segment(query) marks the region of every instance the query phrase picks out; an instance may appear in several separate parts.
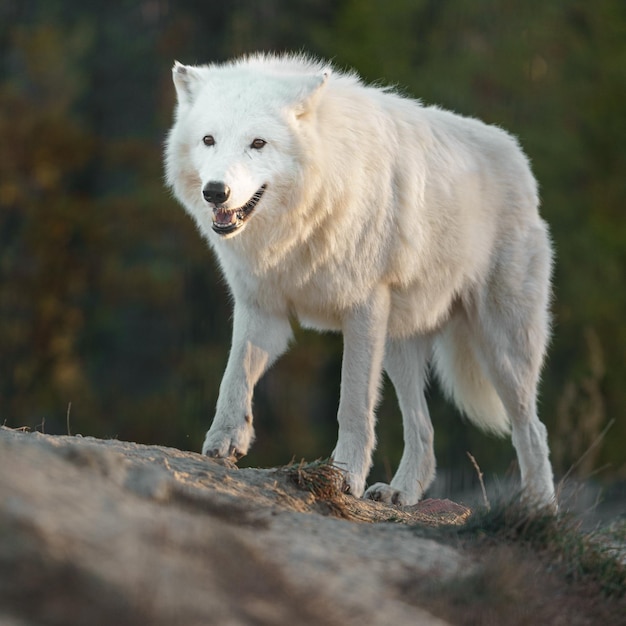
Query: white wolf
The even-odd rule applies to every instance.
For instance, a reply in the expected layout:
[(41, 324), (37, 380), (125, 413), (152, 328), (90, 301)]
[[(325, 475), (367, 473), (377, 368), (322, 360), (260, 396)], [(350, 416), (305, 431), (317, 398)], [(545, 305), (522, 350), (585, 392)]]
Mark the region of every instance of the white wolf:
[(166, 180), (214, 250), (234, 297), (233, 339), (213, 422), (202, 448), (206, 456), (238, 458), (246, 454), (253, 438), (252, 391), (261, 375), (289, 345), (292, 315), (309, 328), (342, 331), (344, 339), (338, 437), (332, 458), (345, 473), (347, 490), (356, 496), (363, 495), (375, 443), (375, 412), (383, 368), (395, 386), (403, 418), (405, 449), (391, 484), (375, 483), (364, 493), (367, 498), (405, 505), (417, 502), (435, 477), (433, 432), (423, 391), (430, 362), (447, 392), (476, 425), (494, 433), (511, 432), (526, 493), (537, 505), (552, 504), (554, 493), (546, 430), (536, 414), (537, 385), (549, 332), (551, 246), (546, 225), (538, 214), (538, 191), (527, 160), (514, 138), (501, 129), (402, 97), (391, 90), (364, 85), (357, 76), (302, 56), (255, 55), (221, 65), (187, 66), (176, 63), (172, 73), (179, 103), (166, 146)]

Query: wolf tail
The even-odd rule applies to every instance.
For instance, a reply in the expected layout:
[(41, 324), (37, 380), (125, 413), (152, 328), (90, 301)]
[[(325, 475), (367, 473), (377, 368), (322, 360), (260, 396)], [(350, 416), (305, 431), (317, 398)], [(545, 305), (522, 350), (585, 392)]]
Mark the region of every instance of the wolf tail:
[(472, 335), (465, 320), (458, 319), (450, 321), (437, 338), (434, 345), (433, 365), (438, 378), (447, 396), (466, 414), (470, 421), (483, 430), (501, 436), (510, 433), (511, 427), (509, 418), (502, 402), (487, 374), (476, 345), (472, 344)]

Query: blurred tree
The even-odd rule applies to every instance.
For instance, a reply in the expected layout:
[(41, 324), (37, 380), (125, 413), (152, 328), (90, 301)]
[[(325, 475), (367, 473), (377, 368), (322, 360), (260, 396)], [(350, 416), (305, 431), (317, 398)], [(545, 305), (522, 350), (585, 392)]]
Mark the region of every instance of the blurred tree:
[[(0, 391), (4, 413), (38, 412), (43, 419), (50, 406), (58, 402), (57, 390), (76, 391), (80, 388), (87, 399), (92, 390), (84, 377), (77, 351), (77, 341), (85, 322), (81, 301), (94, 264), (88, 250), (99, 238), (85, 210), (89, 202), (80, 188), (80, 178), (94, 150), (93, 138), (80, 120), (67, 118), (68, 109), (81, 84), (80, 59), (84, 57), (85, 41), (80, 30), (64, 35), (55, 28), (41, 25), (29, 30), (22, 28), (14, 30), (11, 62), (14, 68), (14, 81), (0, 86), (0, 242), (0, 261), (3, 279), (0, 285), (0, 307), (3, 322), (0, 326), (2, 353)], [(69, 54), (78, 60), (67, 72), (62, 70)], [(67, 189), (74, 186), (76, 191), (68, 195)]]

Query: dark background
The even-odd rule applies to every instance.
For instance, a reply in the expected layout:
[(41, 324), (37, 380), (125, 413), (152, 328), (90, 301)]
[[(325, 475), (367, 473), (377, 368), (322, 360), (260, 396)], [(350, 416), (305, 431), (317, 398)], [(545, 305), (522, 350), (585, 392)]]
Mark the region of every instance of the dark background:
[[(4, 0), (0, 6), (0, 423), (61, 434), (72, 432), (198, 450), (210, 422), (230, 342), (230, 299), (209, 251), (185, 213), (164, 188), (161, 155), (175, 100), (170, 71), (174, 58), (189, 64), (223, 60), (249, 51), (301, 50), (333, 60), (339, 68), (354, 67), (366, 80), (397, 84), (405, 93), (506, 128), (520, 138), (540, 182), (544, 216), (550, 224), (556, 249), (554, 336), (542, 384), (540, 412), (549, 430), (557, 477), (577, 462), (574, 474), (606, 481), (625, 479), (626, 337), (626, 4), (621, 0), (390, 0), (136, 1)], [(259, 384), (255, 402), (257, 443), (243, 463), (271, 465), (328, 456), (335, 441), (342, 339), (298, 330), (297, 344)], [(493, 439), (466, 425), (433, 387), (430, 393), (439, 468), (456, 488), (476, 480), (465, 452), (471, 451), (488, 478), (506, 473), (514, 456), (509, 442)], [(392, 391), (388, 385), (380, 409), (374, 479), (387, 479), (401, 452), (401, 424)], [(597, 438), (611, 420), (615, 422), (602, 439)]]

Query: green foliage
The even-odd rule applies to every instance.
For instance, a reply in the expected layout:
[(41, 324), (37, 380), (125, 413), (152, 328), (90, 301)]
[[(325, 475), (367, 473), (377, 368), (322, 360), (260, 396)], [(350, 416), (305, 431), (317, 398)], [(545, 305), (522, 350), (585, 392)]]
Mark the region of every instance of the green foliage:
[[(0, 10), (0, 419), (13, 426), (46, 423), (47, 431), (64, 432), (68, 402), (72, 402), (72, 431), (198, 449), (213, 410), (230, 340), (230, 302), (209, 252), (190, 222), (162, 186), (161, 150), (174, 102), (169, 69), (174, 58), (191, 63), (222, 59), (257, 49), (303, 49), (357, 69), (365, 79), (395, 84), (405, 93), (501, 125), (519, 136), (540, 181), (544, 215), (550, 223), (557, 253), (554, 308), (555, 336), (544, 378), (541, 413), (551, 433), (557, 470), (561, 474), (583, 453), (612, 416), (617, 425), (579, 468), (585, 472), (608, 463), (614, 476), (624, 476), (623, 455), (626, 363), (625, 219), (626, 171), (626, 5), (619, 0), (532, 0), (521, 4), (512, 0), (371, 0), (312, 0), (222, 3), (167, 2), (38, 2), (3, 4)], [(298, 346), (261, 382), (255, 402), (259, 439), (249, 462), (283, 464), (294, 454), (315, 458), (332, 450), (338, 389), (341, 340), (298, 331)], [(487, 475), (505, 468), (512, 451), (459, 423), (451, 408), (435, 398), (433, 404), (440, 466), (458, 470), (469, 448)], [(399, 457), (401, 440), (397, 410), (389, 388), (380, 412), (380, 442), (375, 471), (382, 479)]]

